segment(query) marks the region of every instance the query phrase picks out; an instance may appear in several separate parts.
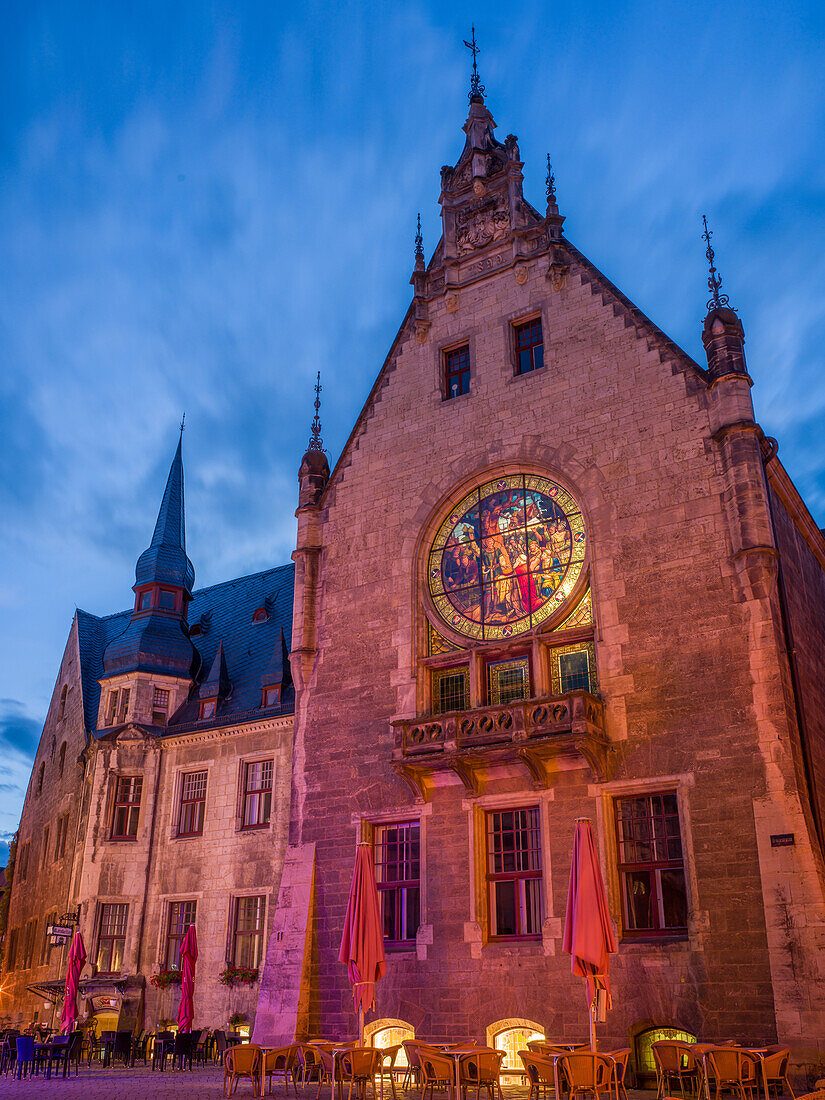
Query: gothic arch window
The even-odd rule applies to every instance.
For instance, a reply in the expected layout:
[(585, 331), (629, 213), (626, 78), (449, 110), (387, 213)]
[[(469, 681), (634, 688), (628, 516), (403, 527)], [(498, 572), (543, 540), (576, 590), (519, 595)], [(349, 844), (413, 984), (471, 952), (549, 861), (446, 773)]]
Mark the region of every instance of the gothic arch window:
[(579, 504), (567, 489), (550, 479), (532, 474), (516, 474), (495, 478), (476, 487), (453, 506), (442, 520), (431, 546), (428, 559), (428, 591), (436, 615), (449, 630), (472, 641), (501, 641), (527, 633), (547, 622), (568, 604), (584, 568), (587, 546), (585, 524)]
[(67, 696), (67, 685), (64, 685), (61, 691), (58, 714), (58, 720), (62, 720), (64, 716)]

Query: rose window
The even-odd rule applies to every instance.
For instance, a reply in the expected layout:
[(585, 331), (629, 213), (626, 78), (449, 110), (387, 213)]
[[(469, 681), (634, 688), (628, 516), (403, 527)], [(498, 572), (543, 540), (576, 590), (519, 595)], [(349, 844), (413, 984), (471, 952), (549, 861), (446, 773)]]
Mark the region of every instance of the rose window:
[(583, 570), (587, 537), (580, 508), (568, 491), (551, 480), (533, 475), (511, 475), (482, 484), (462, 499), (442, 522), (433, 544), (428, 562), (429, 590), (438, 615), (453, 630), (471, 639), (497, 640), (525, 633), (550, 618), (567, 602)]

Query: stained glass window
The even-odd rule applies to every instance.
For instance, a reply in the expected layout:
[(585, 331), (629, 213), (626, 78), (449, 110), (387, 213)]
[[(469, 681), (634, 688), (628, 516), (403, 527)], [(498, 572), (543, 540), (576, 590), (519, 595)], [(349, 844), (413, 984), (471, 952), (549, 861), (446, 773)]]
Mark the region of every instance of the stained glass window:
[(459, 710), (465, 710), (469, 708), (469, 671), (467, 666), (440, 670), (433, 671), (433, 712), (438, 713), (446, 713)]
[(555, 648), (550, 651), (550, 664), (552, 693), (556, 695), (582, 689), (595, 695), (597, 688), (595, 661), (595, 651), (593, 643), (579, 643), (563, 647)]
[(457, 504), (443, 522), (435, 538), (429, 560), (429, 589), (438, 615), (456, 632), (473, 639), (498, 640), (521, 634), (542, 623), (560, 609), (572, 593), (585, 564), (586, 536), (582, 514), (574, 498), (560, 485), (534, 475), (511, 475), (481, 485)]
[(521, 657), (510, 660), (487, 663), (488, 693), (488, 705), (507, 705), (514, 701), (529, 698), (530, 692), (529, 661), (527, 657)]

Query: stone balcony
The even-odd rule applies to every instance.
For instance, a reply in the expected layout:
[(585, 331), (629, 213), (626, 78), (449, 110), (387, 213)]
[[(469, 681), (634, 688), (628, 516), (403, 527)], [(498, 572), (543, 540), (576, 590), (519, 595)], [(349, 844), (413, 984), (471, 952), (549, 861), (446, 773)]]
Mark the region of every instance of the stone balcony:
[(598, 782), (606, 779), (609, 743), (605, 732), (603, 703), (586, 691), (578, 690), (562, 695), (513, 702), (505, 706), (482, 707), (469, 710), (392, 722), (396, 738), (392, 766), (418, 796), (427, 800), (440, 779), (449, 779), (449, 772), (459, 777), (469, 793), (478, 795), (492, 772), (503, 768), (524, 770), (537, 788), (547, 786), (552, 772), (585, 762)]

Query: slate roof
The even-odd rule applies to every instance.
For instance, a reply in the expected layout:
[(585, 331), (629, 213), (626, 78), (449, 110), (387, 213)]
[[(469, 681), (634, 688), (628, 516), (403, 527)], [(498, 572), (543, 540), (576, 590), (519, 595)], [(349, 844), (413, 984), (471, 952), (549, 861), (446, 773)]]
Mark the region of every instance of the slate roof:
[[(281, 667), (283, 648), (290, 648), (295, 565), (289, 564), (194, 591), (188, 614), (192, 640), (201, 660), (192, 700), (171, 717), (167, 732), (176, 733), (188, 726), (208, 728), (249, 717), (275, 713), (293, 713), (294, 691), (291, 682), (284, 688), (280, 707), (261, 709), (263, 682), (268, 683), (272, 668)], [(98, 680), (103, 674), (103, 653), (107, 646), (125, 631), (131, 621), (131, 609), (106, 617), (98, 617), (78, 609), (77, 616), (85, 721), (87, 729), (94, 733), (96, 729), (100, 692)], [(219, 702), (216, 716), (201, 723), (196, 723), (198, 685), (208, 676), (221, 642), (230, 686), (228, 695)], [(263, 606), (268, 614), (263, 621), (253, 622), (253, 613)], [(289, 677), (288, 663), (282, 672)]]

